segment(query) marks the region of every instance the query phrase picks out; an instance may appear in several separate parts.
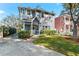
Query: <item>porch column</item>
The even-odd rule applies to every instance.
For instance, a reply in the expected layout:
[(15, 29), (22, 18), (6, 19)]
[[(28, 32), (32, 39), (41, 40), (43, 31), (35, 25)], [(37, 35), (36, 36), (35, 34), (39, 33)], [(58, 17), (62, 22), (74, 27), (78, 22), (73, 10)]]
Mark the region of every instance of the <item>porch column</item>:
[(25, 22), (23, 22), (23, 30), (25, 30)]
[(66, 17), (64, 15), (64, 34), (66, 34), (66, 23), (65, 25), (66, 21)]
[(32, 20), (31, 24), (30, 28), (31, 26), (31, 32), (30, 34), (32, 37), (33, 33), (33, 22)]
[(40, 29), (41, 27), (39, 22), (39, 24), (39, 36), (40, 34)]
[(71, 19), (69, 17), (69, 32), (71, 32), (71, 20), (70, 22)]
[(27, 9), (25, 9), (25, 16), (27, 16)]
[(30, 10), (30, 16), (32, 19), (32, 10)]

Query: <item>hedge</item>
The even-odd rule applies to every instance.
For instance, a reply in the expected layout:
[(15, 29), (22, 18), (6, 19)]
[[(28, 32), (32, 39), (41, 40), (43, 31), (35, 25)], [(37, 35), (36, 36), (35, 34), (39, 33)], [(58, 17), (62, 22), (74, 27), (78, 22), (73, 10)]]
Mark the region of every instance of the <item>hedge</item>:
[(29, 38), (30, 36), (30, 31), (22, 31), (24, 30), (18, 32), (18, 38), (25, 39), (25, 38)]
[(57, 34), (58, 33), (54, 30), (50, 30), (46, 29), (44, 30), (43, 31), (42, 29), (41, 34), (53, 35)]
[(3, 37), (9, 36), (10, 35), (16, 33), (16, 29), (11, 27), (7, 27), (3, 26)]

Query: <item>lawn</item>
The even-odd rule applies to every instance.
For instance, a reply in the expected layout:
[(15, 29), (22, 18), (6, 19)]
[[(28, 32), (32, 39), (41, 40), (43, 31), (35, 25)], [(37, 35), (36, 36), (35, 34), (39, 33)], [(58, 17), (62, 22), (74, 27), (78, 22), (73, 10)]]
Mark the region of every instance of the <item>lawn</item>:
[(59, 52), (65, 55), (70, 56), (79, 56), (79, 44), (71, 40), (67, 40), (64, 38), (58, 35), (47, 35), (43, 34), (45, 35), (41, 35), (34, 41), (33, 42), (33, 43), (38, 45), (42, 45), (52, 50), (58, 51)]

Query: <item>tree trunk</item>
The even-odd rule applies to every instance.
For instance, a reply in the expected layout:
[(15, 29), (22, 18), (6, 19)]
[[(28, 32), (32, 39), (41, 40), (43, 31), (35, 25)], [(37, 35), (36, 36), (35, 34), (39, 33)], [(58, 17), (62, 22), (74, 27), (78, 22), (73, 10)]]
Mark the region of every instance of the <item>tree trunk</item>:
[(75, 22), (74, 21), (73, 33), (73, 38), (76, 39), (77, 39), (77, 26)]
[(72, 12), (72, 4), (70, 2), (69, 6), (70, 4), (70, 12), (73, 23), (74, 27), (73, 28), (73, 38), (76, 39), (77, 39), (77, 26), (75, 21), (74, 20)]

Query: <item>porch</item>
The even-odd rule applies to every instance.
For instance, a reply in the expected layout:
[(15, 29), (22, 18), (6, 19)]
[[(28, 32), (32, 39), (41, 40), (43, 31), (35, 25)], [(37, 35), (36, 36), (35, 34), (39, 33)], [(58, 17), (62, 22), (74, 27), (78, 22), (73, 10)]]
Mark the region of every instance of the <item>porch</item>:
[(27, 19), (23, 20), (23, 30), (27, 30), (32, 32), (31, 33), (30, 35), (34, 35), (32, 34), (39, 35), (40, 33), (40, 23), (37, 17), (34, 18), (29, 20)]

